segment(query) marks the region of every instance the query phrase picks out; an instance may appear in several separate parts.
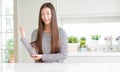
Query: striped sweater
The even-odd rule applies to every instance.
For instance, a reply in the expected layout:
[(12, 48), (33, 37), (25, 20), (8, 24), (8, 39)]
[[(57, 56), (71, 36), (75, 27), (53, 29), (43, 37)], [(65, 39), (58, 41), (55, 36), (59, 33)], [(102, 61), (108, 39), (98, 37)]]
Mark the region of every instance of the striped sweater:
[[(42, 60), (46, 63), (58, 63), (63, 62), (64, 59), (66, 59), (68, 52), (68, 45), (67, 36), (65, 32), (62, 28), (59, 28), (59, 34), (60, 48), (60, 52), (55, 54), (50, 54), (51, 50), (50, 46), (51, 47), (50, 45), (51, 35), (46, 32), (43, 33), (42, 46), (43, 53)], [(21, 40), (23, 44), (30, 54), (30, 55), (35, 54), (36, 54), (35, 47), (37, 46), (35, 44), (33, 45), (30, 44), (26, 38), (21, 38)], [(37, 29), (32, 32), (31, 40), (32, 42), (36, 40), (37, 36), (37, 32), (38, 30)], [(35, 62), (37, 62), (36, 60)]]

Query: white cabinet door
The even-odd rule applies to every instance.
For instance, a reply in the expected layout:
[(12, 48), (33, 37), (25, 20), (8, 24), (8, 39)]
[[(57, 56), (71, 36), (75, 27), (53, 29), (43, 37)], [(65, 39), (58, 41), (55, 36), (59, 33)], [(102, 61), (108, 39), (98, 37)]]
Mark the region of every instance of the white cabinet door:
[(118, 56), (107, 56), (101, 57), (103, 56), (99, 57), (93, 57), (93, 62), (96, 63), (120, 63), (120, 57)]
[(65, 60), (63, 61), (66, 63), (120, 63), (120, 57), (118, 56), (71, 56), (69, 57)]
[(90, 16), (88, 15), (93, 16), (118, 16), (120, 13), (120, 0), (59, 0), (59, 4), (60, 16), (64, 16), (62, 17), (67, 16), (87, 16), (85, 15)]
[(64, 59), (64, 63), (93, 63), (94, 59), (93, 61), (93, 57), (83, 56), (85, 57), (81, 56), (72, 56), (68, 57), (65, 61)]

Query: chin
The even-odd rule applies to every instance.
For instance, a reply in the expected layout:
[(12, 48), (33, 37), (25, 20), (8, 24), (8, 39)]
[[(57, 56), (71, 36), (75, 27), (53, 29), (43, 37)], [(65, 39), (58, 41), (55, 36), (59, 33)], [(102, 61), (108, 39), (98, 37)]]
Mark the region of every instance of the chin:
[(51, 23), (46, 23), (44, 24), (49, 25)]

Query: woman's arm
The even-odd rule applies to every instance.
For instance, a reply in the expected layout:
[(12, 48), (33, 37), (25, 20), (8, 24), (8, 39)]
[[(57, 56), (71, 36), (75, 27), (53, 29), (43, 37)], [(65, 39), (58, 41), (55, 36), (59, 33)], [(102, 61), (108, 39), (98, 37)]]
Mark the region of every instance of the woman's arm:
[(23, 44), (31, 56), (37, 54), (35, 48), (32, 48), (35, 46), (31, 46), (31, 45), (26, 38), (21, 38), (21, 40)]
[(18, 24), (21, 35), (21, 40), (23, 44), (29, 53), (31, 55), (36, 54), (35, 48), (31, 48), (33, 47), (31, 46), (26, 38), (25, 31), (25, 27), (21, 25)]
[[(42, 58), (43, 61), (56, 61), (66, 59), (68, 52), (68, 45), (67, 36), (64, 30), (61, 29), (60, 32), (60, 52), (55, 54), (40, 54), (32, 55), (32, 56), (34, 60), (38, 60)], [(33, 39), (35, 37), (34, 35), (35, 35), (37, 34), (32, 33), (35, 34), (33, 35)]]
[(59, 33), (60, 35), (59, 34), (60, 38), (60, 53), (52, 54), (43, 54), (42, 59), (44, 61), (49, 61), (62, 60), (66, 58), (68, 54), (68, 46), (67, 35), (63, 29), (60, 29)]

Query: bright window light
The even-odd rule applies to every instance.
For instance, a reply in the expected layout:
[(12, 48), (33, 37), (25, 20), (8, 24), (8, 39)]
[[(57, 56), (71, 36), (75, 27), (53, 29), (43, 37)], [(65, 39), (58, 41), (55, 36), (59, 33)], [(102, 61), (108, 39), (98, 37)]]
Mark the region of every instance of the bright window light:
[(102, 41), (104, 41), (104, 37), (108, 36), (112, 36), (114, 40), (117, 36), (120, 36), (120, 26), (119, 28), (120, 23), (118, 22), (113, 22), (111, 23), (75, 23), (77, 24), (70, 23), (72, 24), (68, 23), (70, 24), (65, 23), (64, 22), (63, 27), (66, 32), (68, 36), (75, 36), (79, 38), (83, 36), (85, 36), (89, 42), (90, 38), (91, 40), (91, 35), (96, 35), (97, 34), (101, 36), (100, 41), (101, 44), (105, 43)]

